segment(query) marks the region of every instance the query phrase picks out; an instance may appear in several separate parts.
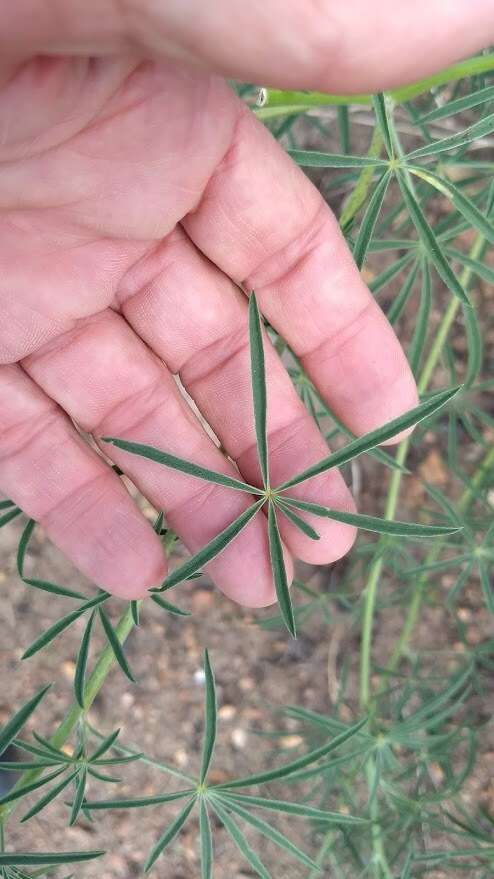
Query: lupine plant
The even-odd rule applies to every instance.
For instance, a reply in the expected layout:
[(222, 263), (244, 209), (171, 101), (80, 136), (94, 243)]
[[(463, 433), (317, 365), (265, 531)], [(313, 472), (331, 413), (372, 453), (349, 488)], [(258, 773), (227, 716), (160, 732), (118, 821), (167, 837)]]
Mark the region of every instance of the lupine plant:
[[(25, 520), (16, 556), (20, 581), (67, 602), (67, 611), (23, 649), (26, 660), (56, 641), (63, 656), (63, 632), (83, 616), (86, 621), (75, 663), (73, 703), (51, 735), (21, 733), (50, 688), (45, 686), (16, 711), (0, 731), (0, 770), (20, 776), (0, 801), (0, 876), (15, 879), (50, 874), (59, 867), (104, 856), (103, 851), (11, 852), (7, 827), (15, 811), (23, 823), (34, 819), (57, 799), (67, 807), (67, 824), (92, 821), (100, 810), (135, 810), (144, 822), (149, 807), (163, 808), (163, 829), (142, 866), (144, 872), (161, 863), (187, 821), (197, 826), (202, 879), (214, 876), (215, 834), (227, 833), (253, 875), (277, 878), (276, 868), (264, 866), (250, 841), (253, 830), (293, 859), (293, 876), (388, 879), (449, 876), (453, 870), (476, 879), (486, 879), (494, 873), (494, 815), (479, 802), (466, 806), (461, 794), (478, 760), (481, 732), (473, 701), (485, 696), (494, 665), (494, 640), (469, 643), (459, 605), (466, 591), (473, 589), (489, 613), (494, 612), (493, 560), (494, 416), (489, 396), (494, 380), (484, 375), (489, 326), (476, 285), (494, 283), (490, 246), (494, 244), (494, 54), (486, 52), (428, 79), (387, 94), (347, 96), (263, 90), (254, 110), (299, 164), (321, 175), (320, 187), (330, 201), (339, 193), (339, 221), (359, 267), (369, 272), (371, 289), (402, 336), (420, 392), (419, 406), (364, 436), (354, 438), (327, 407), (286, 344), (263, 320), (254, 291), (250, 291), (249, 316), (252, 398), (261, 486), (224, 475), (160, 449), (112, 436), (101, 440), (129, 453), (252, 497), (247, 509), (194, 555), (177, 564), (145, 601), (130, 601), (115, 626), (106, 607), (117, 600), (100, 589), (90, 596), (54, 582), (26, 575), (26, 559), (36, 523)], [(123, 645), (151, 601), (166, 614), (187, 618), (188, 613), (164, 598), (165, 592), (201, 575), (203, 570), (258, 515), (267, 515), (270, 559), (278, 603), (275, 614), (259, 618), (263, 628), (284, 627), (287, 640), (310, 626), (315, 614), (325, 624), (330, 645), (335, 612), (344, 614), (359, 643), (358, 671), (345, 655), (332, 711), (321, 715), (301, 706), (286, 707), (285, 714), (299, 725), (303, 745), (294, 760), (277, 759), (271, 769), (216, 783), (209, 778), (217, 732), (217, 699), (214, 673), (208, 650), (204, 656), (205, 696), (202, 763), (195, 779), (122, 744), (118, 730), (102, 733), (89, 723), (88, 712), (114, 664), (136, 685)], [(337, 450), (280, 485), (272, 485), (266, 424), (269, 404), (264, 353), (268, 336), (283, 357), (299, 395), (324, 436)], [(320, 539), (306, 514), (358, 526), (362, 533), (345, 566), (336, 566), (330, 590), (297, 580), (289, 588), (278, 521), (284, 516), (308, 538)], [(299, 487), (315, 476), (365, 457), (388, 485), (382, 514), (348, 513), (301, 499)], [(427, 436), (435, 435), (444, 451), (448, 493), (425, 481), (415, 523), (397, 519), (406, 477)], [(441, 667), (441, 653), (413, 650), (415, 628), (433, 606), (443, 606), (461, 649)], [(118, 797), (119, 772), (138, 760), (147, 762), (181, 781), (181, 787), (151, 796)], [(375, 660), (376, 620), (383, 631), (389, 611), (401, 617), (401, 627), (384, 666)], [(341, 152), (301, 149), (311, 128), (322, 148), (336, 117)], [(276, 818), (304, 822), (308, 845), (303, 849), (276, 826)], [(178, 540), (166, 524), (166, 512), (157, 511), (155, 527), (171, 557)], [(373, 129), (366, 155), (351, 152), (363, 116)], [(0, 529), (24, 515), (7, 499), (0, 503)], [(391, 451), (380, 446), (415, 425), (416, 431)], [(92, 640), (97, 625), (107, 644), (96, 658)], [(252, 106), (257, 91), (247, 85), (238, 90)], [(283, 786), (287, 794), (273, 797), (267, 785)], [(458, 332), (465, 341), (459, 353), (453, 344)], [(447, 592), (440, 584), (447, 573)]]

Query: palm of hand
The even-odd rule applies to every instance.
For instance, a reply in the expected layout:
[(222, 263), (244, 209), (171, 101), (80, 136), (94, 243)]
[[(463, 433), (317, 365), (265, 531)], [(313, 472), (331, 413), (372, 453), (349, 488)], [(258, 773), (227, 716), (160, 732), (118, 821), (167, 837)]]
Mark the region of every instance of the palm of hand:
[[(158, 540), (114, 473), (76, 431), (67, 415), (88, 433), (126, 437), (153, 445), (233, 476), (236, 471), (190, 409), (171, 374), (176, 374), (246, 479), (259, 483), (251, 411), (247, 334), (247, 304), (238, 284), (256, 288), (263, 311), (299, 356), (325, 398), (356, 433), (369, 429), (415, 404), (415, 387), (398, 343), (360, 279), (332, 217), (314, 189), (221, 81), (166, 64), (61, 59), (30, 63), (6, 85), (0, 98), (0, 115), (9, 122), (0, 150), (1, 261), (4, 268), (0, 289), (3, 319), (0, 328), (0, 466), (3, 487), (31, 517), (43, 522), (53, 540), (95, 581), (124, 597), (137, 597), (164, 575), (165, 565)], [(168, 522), (193, 551), (208, 541), (248, 506), (248, 498), (136, 459), (112, 447), (111, 455), (156, 507), (166, 509)], [(267, 349), (271, 467), (274, 485), (324, 456), (328, 448), (299, 400), (274, 350)], [(261, 605), (273, 600), (265, 521), (258, 517), (209, 568), (224, 592), (247, 604)], [(322, 538), (316, 545), (287, 522), (282, 525), (287, 552), (316, 563), (334, 561), (352, 545), (353, 529), (337, 522), (317, 523)], [(331, 472), (304, 485), (303, 498), (351, 510), (352, 500), (339, 473)]]

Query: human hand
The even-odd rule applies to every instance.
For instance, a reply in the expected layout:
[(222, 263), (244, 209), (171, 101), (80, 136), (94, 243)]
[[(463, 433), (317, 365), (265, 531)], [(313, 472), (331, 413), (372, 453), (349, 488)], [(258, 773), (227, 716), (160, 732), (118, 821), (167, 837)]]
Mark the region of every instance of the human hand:
[[(255, 290), (264, 315), (288, 342), (335, 413), (357, 434), (370, 430), (416, 404), (416, 387), (396, 337), (361, 279), (332, 214), (310, 182), (216, 74), (287, 87), (369, 92), (419, 77), (481, 47), (493, 37), (493, 2), (485, 0), (402, 4), (382, 2), (376, 10), (362, 0), (334, 3), (232, 1), (205, 4), (200, 0), (41, 3), (37, 0), (20, 0), (8, 12), (0, 42), (0, 307), (0, 486), (90, 578), (124, 598), (141, 597), (164, 577), (166, 564), (159, 541), (112, 469), (79, 435), (70, 419), (96, 437), (114, 435), (153, 445), (232, 476), (236, 468), (209, 437), (176, 387), (176, 373), (246, 480), (259, 481), (251, 407), (246, 300), (238, 285)], [(194, 552), (246, 508), (249, 498), (104, 447)], [(271, 475), (275, 485), (328, 454), (326, 444), (303, 406), (274, 350), (267, 348)], [(249, 606), (265, 605), (274, 599), (265, 522), (259, 515), (208, 568), (223, 592)], [(288, 555), (327, 564), (344, 554), (352, 544), (355, 530), (341, 523), (316, 520), (321, 539), (314, 543), (284, 520), (281, 528)], [(303, 498), (342, 509), (353, 509), (353, 501), (339, 473), (332, 471), (304, 485)]]

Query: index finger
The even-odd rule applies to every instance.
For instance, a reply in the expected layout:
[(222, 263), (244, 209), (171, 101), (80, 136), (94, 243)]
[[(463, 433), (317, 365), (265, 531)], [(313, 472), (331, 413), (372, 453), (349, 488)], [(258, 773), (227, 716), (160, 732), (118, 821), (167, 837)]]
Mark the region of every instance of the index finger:
[(337, 416), (355, 433), (366, 433), (417, 404), (417, 392), (409, 365), (393, 330), (362, 279), (333, 215), (312, 183), (292, 162), (264, 127), (239, 105), (239, 116), (230, 150), (210, 181), (196, 210), (186, 218), (184, 225), (197, 246), (228, 275), (247, 289), (255, 289), (263, 314), (288, 343)]

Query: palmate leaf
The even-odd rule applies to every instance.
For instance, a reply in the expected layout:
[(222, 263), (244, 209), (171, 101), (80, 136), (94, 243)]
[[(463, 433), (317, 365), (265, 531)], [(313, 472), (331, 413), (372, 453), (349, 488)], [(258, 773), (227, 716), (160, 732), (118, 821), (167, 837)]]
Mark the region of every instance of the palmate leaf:
[(252, 494), (262, 494), (261, 490), (242, 481), (201, 466), (150, 446), (121, 439), (109, 437), (103, 437), (102, 441), (135, 455), (148, 459), (196, 478), (209, 482)]
[(171, 572), (167, 577), (161, 587), (149, 591), (157, 593), (172, 588), (190, 577), (222, 552), (247, 525), (259, 511), (265, 502), (264, 497), (252, 505), (205, 546), (183, 564)]
[(370, 199), (361, 224), (353, 253), (354, 259), (359, 269), (362, 268), (375, 227), (391, 178), (391, 173), (386, 171), (377, 184)]
[(330, 519), (360, 528), (364, 531), (372, 531), (378, 534), (389, 534), (398, 537), (443, 537), (461, 530), (461, 525), (424, 525), (414, 522), (400, 522), (395, 519), (381, 519), (377, 516), (367, 516), (362, 513), (347, 513), (342, 510), (335, 510), (305, 501), (300, 501), (295, 498), (286, 498), (286, 502), (300, 510)]
[(0, 528), (1, 528), (8, 524), (16, 518), (21, 515), (22, 511), (16, 507), (13, 509), (8, 509), (0, 518)]
[(281, 614), (286, 626), (292, 637), (296, 637), (296, 624), (292, 605), (284, 560), (282, 543), (276, 519), (275, 506), (271, 501), (268, 506), (268, 531), (270, 558), (277, 598)]
[(265, 489), (269, 487), (269, 470), (267, 436), (267, 397), (265, 364), (261, 320), (255, 294), (251, 291), (249, 303), (249, 332), (251, 363), (251, 380), (258, 459)]
[(494, 86), (489, 86), (473, 92), (460, 98), (449, 101), (445, 104), (425, 114), (420, 117), (420, 122), (427, 123), (443, 119), (464, 111), (478, 106), (489, 101), (494, 100)]
[(286, 503), (298, 509), (337, 521), (354, 526), (361, 529), (383, 534), (398, 536), (424, 538), (438, 536), (445, 536), (458, 532), (462, 528), (457, 524), (450, 526), (423, 525), (418, 523), (410, 523), (370, 516), (364, 514), (352, 513), (329, 508), (313, 503), (301, 501), (297, 499), (285, 497)]
[(385, 168), (388, 163), (384, 160), (372, 157), (344, 155), (333, 154), (314, 151), (294, 150), (286, 150), (292, 159), (299, 165), (305, 167), (346, 168), (353, 168), (357, 169), (377, 167)]
[(201, 879), (212, 879), (213, 871), (213, 849), (211, 828), (208, 811), (205, 798), (201, 796), (199, 808), (200, 855), (201, 859)]
[(453, 204), (467, 221), (471, 225), (481, 233), (490, 243), (494, 243), (494, 226), (492, 220), (487, 218), (477, 207), (474, 202), (470, 199), (456, 186), (445, 177), (441, 177), (429, 170), (412, 165), (408, 165), (408, 171), (424, 180), (440, 192), (450, 199)]
[(217, 797), (211, 798), (212, 807), (229, 835), (243, 856), (258, 876), (262, 879), (271, 879), (271, 876), (249, 844), (231, 816), (229, 814)]
[(311, 478), (350, 461), (359, 455), (372, 449), (418, 423), (436, 412), (454, 397), (459, 391), (461, 387), (456, 387), (434, 394), (417, 406), (379, 428), (364, 435), (354, 440), (341, 449), (328, 456), (287, 481), (277, 488), (277, 491), (282, 491), (306, 481)]
[(63, 791), (78, 775), (78, 768), (62, 779), (58, 784), (54, 786), (42, 797), (38, 800), (34, 806), (25, 813), (21, 819), (21, 823), (26, 822), (39, 813)]
[(31, 586), (47, 592), (71, 598), (82, 600), (86, 600), (86, 596), (83, 594), (44, 580), (33, 578), (27, 578), (24, 573), (24, 566), (27, 549), (37, 523), (31, 518), (27, 523), (19, 541), (17, 556), (17, 570), (20, 577), (24, 583)]
[(14, 740), (28, 719), (35, 710), (50, 688), (52, 684), (48, 684), (42, 688), (15, 713), (12, 717), (0, 730), (0, 756)]
[(118, 637), (117, 633), (113, 627), (104, 609), (99, 606), (99, 614), (102, 625), (109, 644), (112, 650), (118, 664), (126, 676), (131, 682), (135, 683), (135, 679), (126, 658), (123, 647)]
[(78, 774), (76, 781), (76, 787), (74, 799), (71, 810), (69, 825), (73, 826), (77, 820), (83, 804), (86, 787), (87, 777), (87, 769), (83, 767)]
[(405, 204), (427, 254), (434, 265), (439, 275), (451, 292), (466, 306), (472, 305), (466, 292), (450, 266), (433, 231), (426, 218), (415, 196), (402, 173), (397, 174), (398, 179)]
[(183, 610), (175, 605), (167, 601), (157, 594), (151, 596), (152, 601), (158, 605), (162, 609), (173, 615), (182, 617), (191, 616), (191, 612)]
[(145, 872), (149, 871), (157, 859), (178, 834), (188, 818), (196, 801), (194, 797), (186, 804), (173, 823), (169, 826), (165, 832), (160, 838), (153, 848), (145, 863), (144, 868)]
[(203, 750), (200, 777), (200, 785), (204, 784), (208, 772), (214, 749), (216, 737), (217, 713), (217, 701), (214, 676), (207, 649), (204, 655), (205, 683), (205, 724), (203, 744)]
[(41, 778), (24, 785), (15, 788), (0, 798), (0, 806), (1, 806), (14, 801), (38, 789), (58, 777), (61, 773), (65, 771), (66, 766), (63, 766)]
[(486, 137), (494, 131), (494, 113), (493, 113), (456, 134), (441, 139), (417, 149), (407, 155), (407, 161), (414, 161), (419, 158), (437, 155), (438, 153), (463, 146), (475, 140)]
[(367, 716), (357, 723), (346, 728), (328, 743), (287, 764), (268, 771), (227, 782), (214, 786), (214, 790), (230, 790), (236, 788), (262, 784), (288, 777), (294, 773), (316, 762), (341, 746), (349, 740), (360, 733), (368, 721)]
[(394, 146), (388, 116), (388, 109), (386, 103), (386, 96), (382, 93), (378, 93), (372, 97), (373, 106), (376, 117), (389, 158), (394, 158)]
[[(229, 810), (233, 812), (239, 817), (276, 845), (283, 849), (296, 858), (308, 868), (320, 870), (320, 867), (307, 855), (285, 836), (261, 818), (252, 814), (237, 803), (230, 799), (227, 804)], [(214, 793), (214, 799), (221, 798), (218, 793)]]
[(89, 811), (94, 810), (105, 810), (135, 808), (144, 808), (150, 806), (161, 805), (191, 796), (196, 794), (196, 790), (192, 788), (171, 793), (140, 798), (122, 799), (116, 799), (85, 801), (84, 808)]
[[(422, 285), (419, 309), (412, 339), (408, 353), (408, 360), (413, 373), (417, 376), (418, 371), (426, 341), (432, 302), (432, 292), (430, 271), (427, 261), (423, 259), (422, 266)], [(474, 312), (469, 307), (468, 312)]]
[(103, 603), (110, 597), (108, 593), (101, 593), (89, 600), (70, 613), (58, 620), (44, 632), (27, 648), (22, 656), (22, 660), (32, 656), (48, 644), (80, 617), (88, 610)]
[(308, 523), (295, 513), (282, 499), (282, 497), (276, 497), (275, 502), (277, 507), (289, 521), (293, 524), (306, 536), (314, 540), (320, 540), (320, 535)]
[(221, 795), (228, 801), (232, 800), (246, 807), (256, 807), (264, 809), (307, 819), (316, 820), (332, 825), (342, 826), (349, 825), (364, 825), (369, 823), (367, 819), (350, 815), (345, 813), (334, 812), (318, 809), (307, 805), (285, 801), (235, 793), (224, 790)]
[(52, 852), (42, 853), (32, 852), (12, 853), (0, 852), (0, 867), (5, 866), (41, 866), (39, 865), (53, 866), (86, 861), (101, 857), (107, 853), (103, 850), (93, 850), (95, 851), (79, 852), (70, 851), (66, 852)]
[(89, 617), (80, 646), (76, 664), (74, 679), (74, 690), (76, 699), (81, 708), (84, 708), (84, 697), (85, 679), (88, 657), (91, 634), (95, 616), (95, 610), (93, 610)]

